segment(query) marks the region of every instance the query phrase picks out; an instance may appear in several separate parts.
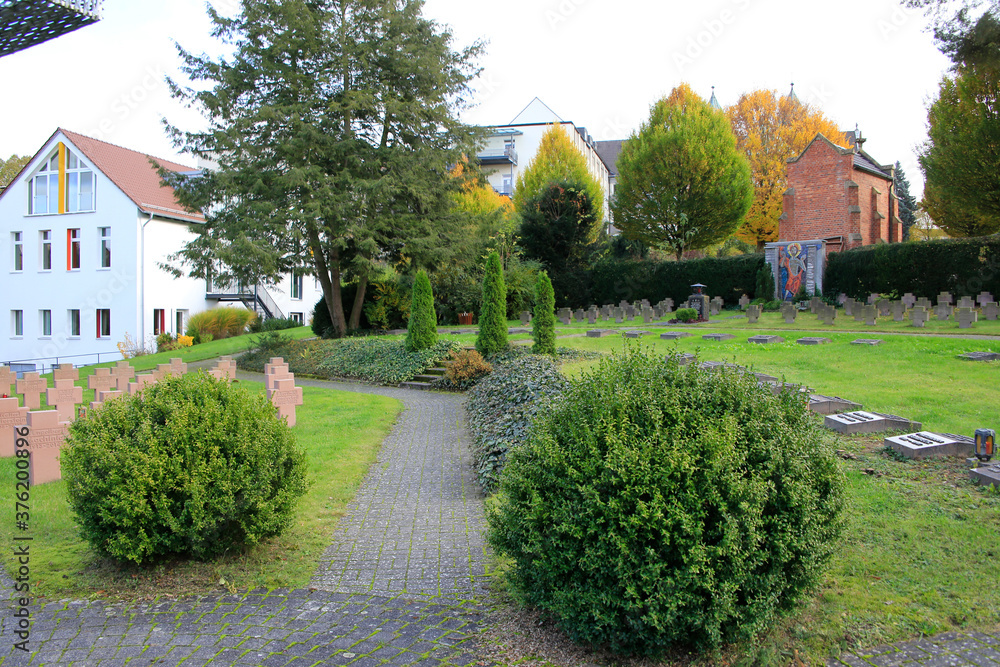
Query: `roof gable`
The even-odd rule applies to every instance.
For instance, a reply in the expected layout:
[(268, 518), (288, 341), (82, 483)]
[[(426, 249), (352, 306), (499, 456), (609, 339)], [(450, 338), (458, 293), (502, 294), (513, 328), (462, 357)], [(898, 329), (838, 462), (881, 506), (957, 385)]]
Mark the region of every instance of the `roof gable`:
[(508, 125), (520, 125), (543, 124), (562, 123), (567, 122), (560, 117), (537, 97), (535, 97)]
[(815, 145), (825, 145), (841, 156), (853, 156), (852, 161), (854, 168), (888, 180), (892, 180), (891, 174), (868, 154), (862, 149), (856, 151), (854, 148), (842, 148), (826, 138), (823, 134), (819, 132), (799, 156), (787, 160), (788, 164), (800, 161)]

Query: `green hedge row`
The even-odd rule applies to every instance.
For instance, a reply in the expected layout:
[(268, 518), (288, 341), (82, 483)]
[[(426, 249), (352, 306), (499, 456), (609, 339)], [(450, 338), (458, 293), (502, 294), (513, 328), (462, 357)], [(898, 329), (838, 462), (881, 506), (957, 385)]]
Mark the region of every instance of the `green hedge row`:
[(1000, 295), (1000, 237), (995, 235), (989, 237), (892, 244), (879, 244), (829, 255), (825, 274), (824, 291), (827, 296), (842, 293), (854, 298), (861, 298), (873, 293), (902, 295), (907, 292), (932, 299), (944, 290), (956, 296), (974, 296), (985, 290), (996, 296)]

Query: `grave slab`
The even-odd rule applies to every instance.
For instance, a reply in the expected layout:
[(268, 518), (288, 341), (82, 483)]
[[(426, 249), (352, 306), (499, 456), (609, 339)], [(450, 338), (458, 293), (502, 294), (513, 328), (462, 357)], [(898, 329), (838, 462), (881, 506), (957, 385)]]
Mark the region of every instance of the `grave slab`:
[(880, 339), (857, 339), (851, 342), (852, 345), (859, 345), (874, 346), (881, 345), (883, 341)]
[(959, 355), (963, 358), (975, 361), (995, 361), (1000, 360), (1000, 353), (984, 352), (972, 352)]
[(687, 332), (669, 331), (671, 332), (665, 332), (660, 335), (660, 338), (666, 340), (677, 340), (682, 338), (689, 337), (691, 334)]
[(686, 365), (696, 360), (696, 355), (689, 353), (684, 353), (677, 356), (678, 365)]
[(824, 420), (825, 427), (843, 434), (868, 433), (880, 432), (890, 430), (918, 430), (922, 427), (921, 423), (912, 421), (898, 416), (864, 411), (856, 411), (837, 414), (827, 415)]
[(798, 384), (790, 383), (785, 383), (778, 381), (762, 381), (757, 384), (763, 387), (767, 388), (776, 396), (786, 391), (797, 393), (805, 393), (810, 391), (809, 389)]
[(33, 486), (61, 479), (61, 473), (59, 459), (60, 452), (65, 442), (69, 424), (59, 420), (57, 410), (30, 411), (27, 416), (26, 433), (25, 438), (28, 442), (29, 462), (29, 485)]
[(991, 485), (1000, 490), (1000, 462), (991, 464), (983, 465), (970, 469), (969, 473), (972, 480), (977, 483), (983, 485)]
[(736, 337), (732, 334), (724, 333), (714, 333), (712, 334), (706, 334), (701, 337), (705, 340), (722, 341), (730, 340)]
[(631, 339), (640, 338), (645, 335), (649, 335), (651, 332), (639, 330), (631, 330), (625, 332), (625, 337)]
[(796, 342), (801, 345), (819, 345), (826, 344), (830, 343), (830, 339), (823, 337), (802, 337), (804, 338), (797, 339)]
[(15, 428), (26, 425), (27, 414), (30, 410), (26, 407), (19, 407), (19, 402), (17, 398), (0, 398), (0, 457), (6, 458), (15, 456)]
[(785, 341), (782, 337), (775, 335), (755, 335), (747, 339), (749, 343), (758, 344), (765, 344), (782, 343)]
[(811, 394), (809, 400), (808, 409), (818, 414), (825, 415), (835, 414), (860, 410), (863, 405), (839, 397), (816, 394)]
[(595, 338), (599, 338), (610, 335), (616, 334), (618, 330), (612, 329), (595, 329), (593, 330), (588, 330), (586, 334), (588, 338), (589, 337)]
[(16, 380), (15, 385), (16, 392), (24, 397), (24, 405), (32, 410), (38, 410), (40, 407), (40, 395), (48, 390), (48, 383), (47, 379), (41, 379), (38, 372), (26, 372), (21, 379)]
[(884, 445), (907, 458), (914, 459), (960, 456), (968, 457), (974, 451), (974, 442), (972, 438), (960, 435), (920, 431), (918, 432), (884, 438)]

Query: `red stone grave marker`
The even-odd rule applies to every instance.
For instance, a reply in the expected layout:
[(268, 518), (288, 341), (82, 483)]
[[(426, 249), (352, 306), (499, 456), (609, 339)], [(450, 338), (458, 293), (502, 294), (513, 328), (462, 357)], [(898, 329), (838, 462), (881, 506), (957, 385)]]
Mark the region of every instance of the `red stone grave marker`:
[(29, 484), (33, 486), (61, 479), (59, 456), (68, 431), (68, 422), (60, 421), (57, 410), (30, 411), (27, 415), (26, 433), (25, 437), (28, 443), (29, 459)]
[(71, 380), (75, 382), (79, 379), (79, 370), (71, 364), (64, 363), (53, 369), (53, 381), (64, 380)]
[(135, 375), (135, 369), (126, 361), (119, 361), (112, 370), (112, 375), (116, 380), (116, 387), (118, 391), (125, 392), (130, 381)]
[(295, 407), (303, 404), (303, 391), (301, 387), (294, 386), (294, 379), (278, 379), (275, 383), (275, 387), (270, 393), (270, 399), (272, 403), (278, 410), (278, 418), (285, 417), (289, 426), (292, 427), (296, 425), (296, 414)]
[(26, 372), (21, 379), (16, 380), (15, 384), (16, 392), (20, 394), (24, 397), (24, 406), (37, 411), (40, 407), (40, 395), (48, 390), (48, 383), (47, 379), (41, 379), (38, 372)]
[(181, 358), (171, 358), (169, 361), (170, 372), (177, 376), (181, 376), (187, 373), (187, 364), (183, 362)]
[(0, 365), (0, 395), (5, 395), (9, 397), (11, 396), (11, 385), (15, 383), (16, 379), (16, 373), (12, 372), (8, 366)]
[(135, 377), (136, 382), (128, 384), (127, 389), (129, 395), (133, 395), (138, 393), (148, 386), (155, 385), (157, 381), (153, 374), (140, 374)]
[(116, 387), (117, 383), (116, 377), (112, 376), (110, 368), (97, 368), (94, 373), (88, 377), (88, 389), (95, 390), (95, 399), (99, 392), (108, 391)]
[(76, 386), (71, 379), (60, 379), (55, 381), (54, 387), (46, 389), (47, 404), (51, 407), (55, 407), (58, 412), (60, 421), (70, 422), (75, 419), (76, 405), (83, 403), (83, 388)]
[(0, 457), (11, 457), (15, 455), (15, 447), (14, 440), (16, 427), (25, 425), (29, 409), (25, 407), (19, 407), (19, 402), (17, 398), (0, 398)]
[(292, 379), (295, 377), (288, 371), (288, 365), (281, 357), (271, 359), (270, 363), (265, 365), (265, 384), (268, 394), (274, 389), (274, 382), (278, 379)]

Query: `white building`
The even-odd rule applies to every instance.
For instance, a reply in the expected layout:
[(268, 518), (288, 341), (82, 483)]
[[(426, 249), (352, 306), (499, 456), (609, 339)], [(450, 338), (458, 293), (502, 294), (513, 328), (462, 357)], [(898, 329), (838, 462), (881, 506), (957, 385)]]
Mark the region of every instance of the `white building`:
[(613, 193), (611, 175), (615, 165), (607, 165), (600, 154), (601, 144), (617, 142), (595, 142), (584, 127), (577, 127), (573, 122), (563, 120), (537, 97), (509, 123), (496, 127), (484, 147), (476, 156), (490, 184), (498, 193), (512, 197), (519, 173), (531, 163), (538, 150), (542, 137), (551, 125), (560, 125), (585, 159), (589, 170), (601, 187), (604, 199), (603, 220), (609, 220), (609, 203)]
[[(186, 212), (176, 201), (172, 188), (162, 185), (150, 156), (59, 128), (0, 196), (0, 259), (7, 267), (0, 266), (0, 317), (9, 316), (6, 333), (0, 328), (0, 362), (23, 361), (41, 368), (60, 362), (85, 364), (121, 359), (116, 345), (128, 337), (155, 349), (154, 337), (161, 332), (184, 333), (188, 316), (221, 305), (267, 308), (272, 316), (291, 316), (307, 322), (321, 292), (314, 277), (286, 277), (277, 287), (216, 291), (202, 279), (175, 278), (159, 265), (195, 236), (190, 226), (204, 223), (203, 215)], [(170, 171), (196, 173), (195, 169), (158, 158), (157, 162)]]

